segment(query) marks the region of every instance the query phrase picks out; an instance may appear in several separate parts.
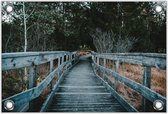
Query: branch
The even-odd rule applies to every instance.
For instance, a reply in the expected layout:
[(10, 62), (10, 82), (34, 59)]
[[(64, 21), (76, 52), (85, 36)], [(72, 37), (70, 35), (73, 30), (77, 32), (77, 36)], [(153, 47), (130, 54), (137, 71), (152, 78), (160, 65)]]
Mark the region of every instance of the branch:
[(35, 25), (36, 24), (34, 24), (30, 25), (29, 27), (27, 27), (26, 31), (28, 31), (31, 27)]
[(25, 18), (27, 19), (34, 13), (35, 7), (30, 14), (31, 15), (29, 15)]

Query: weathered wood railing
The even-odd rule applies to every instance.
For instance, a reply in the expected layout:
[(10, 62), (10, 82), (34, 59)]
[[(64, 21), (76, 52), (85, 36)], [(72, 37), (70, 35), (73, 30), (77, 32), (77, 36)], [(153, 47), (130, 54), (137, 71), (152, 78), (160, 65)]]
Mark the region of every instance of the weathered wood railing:
[[(77, 52), (56, 51), (51, 51), (53, 52), (32, 52), (20, 53), (22, 52), (16, 53), (3, 53), (2, 56), (2, 71), (27, 67), (29, 68), (29, 77), (28, 75), (29, 82), (29, 86), (28, 90), (25, 91), (10, 97), (2, 100), (2, 111), (6, 111), (4, 107), (4, 102), (7, 100), (12, 100), (14, 103), (14, 108), (12, 111), (12, 112), (19, 111), (26, 111), (31, 107), (33, 100), (40, 96), (40, 95), (49, 84), (51, 84), (52, 81), (54, 77), (56, 77), (56, 74), (59, 74), (57, 75), (58, 77), (57, 78), (59, 78), (55, 84), (53, 84), (51, 93), (48, 95), (47, 99), (44, 103), (41, 109), (41, 111), (45, 111), (45, 110), (47, 106), (50, 102), (53, 96), (53, 94), (58, 84), (60, 79), (65, 72), (70, 68), (78, 61), (78, 57)], [(50, 62), (50, 72), (48, 76), (38, 85), (36, 86), (35, 82), (36, 72), (36, 66), (42, 64)], [(58, 65), (56, 69), (53, 69), (53, 61), (55, 60), (58, 59)]]
[[(137, 92), (138, 92), (144, 97), (143, 100), (143, 110), (146, 111), (147, 111), (148, 103), (147, 105), (148, 99), (150, 102), (154, 102), (156, 100), (160, 100), (163, 102), (164, 106), (163, 111), (167, 110), (166, 109), (166, 97), (163, 96), (150, 89), (150, 83), (151, 67), (155, 67), (159, 69), (166, 69), (166, 56), (165, 54), (161, 54), (147, 53), (148, 54), (142, 53), (107, 53), (99, 54), (94, 52), (90, 52), (92, 53), (92, 57), (93, 63), (92, 65), (94, 69), (95, 74), (98, 76), (97, 72), (101, 73), (103, 77), (103, 78), (98, 77), (102, 80), (102, 81), (107, 87), (111, 92), (116, 99), (129, 111), (135, 112), (137, 109), (127, 102), (122, 96), (118, 94), (117, 89), (118, 85), (118, 81), (129, 87)], [(119, 67), (120, 62), (142, 65), (144, 68), (143, 85), (136, 82), (130, 79), (123, 76), (118, 73)], [(109, 60), (115, 61), (115, 71), (106, 68), (106, 61)], [(111, 82), (107, 76), (107, 74), (114, 78), (115, 78), (114, 87), (113, 87), (108, 84), (107, 83)], [(103, 65), (100, 65), (99, 59), (103, 59)]]

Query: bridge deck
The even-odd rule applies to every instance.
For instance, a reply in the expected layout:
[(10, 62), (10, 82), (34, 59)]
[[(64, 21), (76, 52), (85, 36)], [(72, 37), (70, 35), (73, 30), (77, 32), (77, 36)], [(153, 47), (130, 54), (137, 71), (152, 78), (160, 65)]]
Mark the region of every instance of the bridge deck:
[(102, 85), (100, 81), (94, 74), (91, 65), (89, 61), (82, 59), (84, 60), (81, 59), (78, 64), (71, 69), (69, 73), (64, 76), (62, 81), (59, 86), (58, 90), (55, 95), (52, 102), (47, 111), (48, 112), (124, 112), (126, 111), (112, 95), (107, 90), (103, 84)]

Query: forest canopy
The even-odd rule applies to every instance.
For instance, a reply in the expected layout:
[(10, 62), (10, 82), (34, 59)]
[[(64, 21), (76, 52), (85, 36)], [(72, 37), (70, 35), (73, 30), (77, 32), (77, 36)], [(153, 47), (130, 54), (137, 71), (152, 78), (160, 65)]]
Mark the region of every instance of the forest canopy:
[[(78, 50), (84, 48), (102, 53), (107, 52), (147, 52), (162, 53), (166, 53), (166, 2), (9, 2), (2, 2), (2, 45), (2, 52), (21, 52), (25, 51), (25, 34), (27, 43), (26, 47), (26, 51), (55, 51), (60, 50), (71, 51)], [(12, 6), (13, 10), (12, 12), (7, 12), (6, 8), (9, 3)], [(155, 10), (157, 5), (159, 5), (162, 7), (162, 11), (158, 12)]]

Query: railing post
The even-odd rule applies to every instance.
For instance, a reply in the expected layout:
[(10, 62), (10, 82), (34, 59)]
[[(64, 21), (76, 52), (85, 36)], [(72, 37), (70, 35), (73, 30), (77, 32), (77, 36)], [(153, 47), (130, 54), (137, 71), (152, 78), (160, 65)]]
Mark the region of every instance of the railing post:
[(99, 65), (99, 58), (97, 57), (96, 56), (97, 60), (97, 64)]
[(73, 60), (72, 62), (73, 57), (72, 59), (73, 54), (71, 52), (70, 56), (71, 66), (73, 65)]
[(94, 56), (93, 54), (92, 56), (92, 60), (95, 61)]
[(62, 64), (64, 63), (64, 56), (61, 57), (62, 59), (61, 65)]
[(53, 60), (51, 60), (50, 63), (50, 74), (52, 72), (53, 68)]
[(36, 76), (36, 67), (35, 66), (31, 66), (29, 70), (29, 84), (28, 88), (30, 89), (36, 86), (36, 80), (35, 82)]
[[(106, 60), (107, 59), (103, 58), (103, 65), (106, 69)], [(106, 77), (105, 79), (106, 75), (105, 77), (106, 73), (104, 69), (103, 74), (103, 78), (106, 82)]]
[(68, 60), (68, 55), (66, 55), (66, 63)]
[[(117, 72), (118, 74), (119, 68), (119, 61), (116, 61), (115, 64), (115, 72)], [(118, 81), (115, 77), (114, 88), (115, 89), (113, 90), (118, 91)]]
[(58, 59), (58, 67), (59, 67), (61, 63), (60, 62), (60, 56)]
[[(53, 70), (53, 61), (55, 60), (51, 60), (50, 63), (49, 72), (51, 73)], [(50, 90), (52, 90), (53, 86), (53, 81), (51, 81), (50, 86)]]
[[(36, 66), (31, 66), (29, 69), (29, 82), (28, 89), (30, 89), (36, 86)], [(29, 109), (30, 111), (34, 111), (35, 99), (29, 102)]]
[(73, 58), (77, 57), (76, 56), (76, 52), (74, 55), (73, 53)]
[[(149, 88), (150, 88), (151, 84), (151, 67), (145, 66), (144, 65), (144, 70), (143, 81), (143, 85)], [(149, 101), (143, 97), (142, 100), (142, 104), (144, 113), (145, 112), (150, 110), (148, 110), (149, 108)]]
[[(66, 58), (65, 62), (69, 61), (68, 60), (68, 55), (66, 53), (66, 57), (64, 58)], [(67, 70), (67, 65), (65, 65), (65, 70)]]
[(70, 54), (70, 60), (72, 60), (72, 54)]

